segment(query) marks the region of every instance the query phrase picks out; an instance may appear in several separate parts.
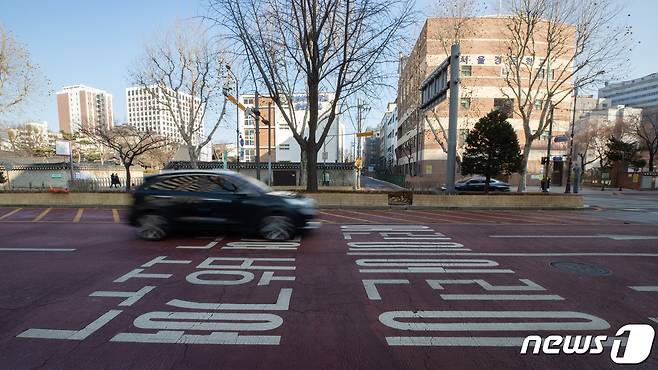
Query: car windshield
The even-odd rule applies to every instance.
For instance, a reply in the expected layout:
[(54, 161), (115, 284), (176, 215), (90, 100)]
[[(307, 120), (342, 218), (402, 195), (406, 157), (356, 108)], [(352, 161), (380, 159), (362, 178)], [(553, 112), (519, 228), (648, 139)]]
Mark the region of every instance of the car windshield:
[(273, 191), (273, 189), (264, 183), (256, 179), (246, 176), (239, 176), (241, 183), (239, 186), (239, 190), (254, 191), (261, 193), (267, 193)]

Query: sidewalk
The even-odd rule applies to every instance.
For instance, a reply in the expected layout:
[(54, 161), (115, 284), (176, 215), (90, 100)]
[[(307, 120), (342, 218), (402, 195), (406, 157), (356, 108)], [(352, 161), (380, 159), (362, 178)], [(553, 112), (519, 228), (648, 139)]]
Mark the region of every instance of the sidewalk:
[[(599, 195), (603, 194), (616, 195), (654, 195), (658, 196), (658, 189), (653, 191), (651, 190), (642, 190), (624, 189), (620, 191), (617, 187), (607, 187), (602, 191), (600, 187), (592, 187), (586, 186), (579, 189), (579, 194), (584, 195)], [(550, 193), (563, 194), (565, 190), (565, 186), (552, 186), (550, 189)], [(527, 186), (527, 192), (541, 192), (541, 186)], [(516, 188), (512, 187), (511, 191), (516, 191)], [(572, 188), (572, 194), (573, 192), (573, 186)]]

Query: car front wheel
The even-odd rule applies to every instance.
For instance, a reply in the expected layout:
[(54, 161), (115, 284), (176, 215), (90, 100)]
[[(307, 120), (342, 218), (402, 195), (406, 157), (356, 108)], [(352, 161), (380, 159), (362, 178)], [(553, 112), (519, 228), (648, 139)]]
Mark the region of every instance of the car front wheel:
[(154, 241), (163, 239), (167, 236), (169, 228), (169, 224), (166, 218), (162, 216), (153, 214), (147, 214), (142, 216), (138, 220), (138, 229), (137, 233), (139, 237), (146, 240), (150, 240)]
[(289, 217), (281, 215), (271, 215), (266, 217), (261, 221), (259, 229), (260, 234), (264, 239), (271, 240), (289, 240), (294, 234), (294, 225), (292, 219)]

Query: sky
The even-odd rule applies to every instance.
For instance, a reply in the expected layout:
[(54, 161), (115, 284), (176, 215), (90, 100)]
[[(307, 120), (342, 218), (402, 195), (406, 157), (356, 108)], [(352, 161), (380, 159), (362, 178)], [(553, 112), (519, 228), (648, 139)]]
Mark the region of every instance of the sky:
[[(192, 18), (204, 14), (206, 0), (115, 0), (110, 2), (95, 0), (31, 0), (2, 0), (0, 7), (0, 23), (11, 32), (17, 40), (26, 46), (34, 62), (40, 65), (42, 72), (50, 81), (50, 88), (55, 92), (68, 85), (83, 84), (104, 90), (113, 95), (114, 117), (120, 122), (126, 122), (125, 88), (130, 85), (129, 71), (141, 55), (145, 44), (159, 34), (170, 29), (179, 20)], [(618, 0), (625, 4), (628, 22), (633, 28), (634, 45), (628, 70), (619, 72), (629, 78), (636, 78), (658, 71), (658, 28), (655, 23), (658, 12), (658, 0)], [(10, 118), (17, 123), (27, 120), (46, 121), (53, 131), (58, 131), (56, 99), (53, 95), (40, 98)], [(371, 109), (366, 115), (364, 127), (376, 127), (382, 118), (387, 103), (395, 99), (395, 91), (391, 89), (382, 93), (381, 99), (369, 102)], [(417, 0), (416, 6), (419, 13), (419, 23), (411, 30), (412, 34), (417, 35), (424, 17), (431, 14), (434, 2), (430, 0)], [(213, 138), (214, 142), (234, 141), (234, 129), (228, 127), (235, 115), (228, 111), (226, 128), (221, 128)], [(343, 117), (347, 133), (354, 132), (352, 121), (356, 114)], [(498, 1), (493, 1), (491, 15), (496, 13)]]

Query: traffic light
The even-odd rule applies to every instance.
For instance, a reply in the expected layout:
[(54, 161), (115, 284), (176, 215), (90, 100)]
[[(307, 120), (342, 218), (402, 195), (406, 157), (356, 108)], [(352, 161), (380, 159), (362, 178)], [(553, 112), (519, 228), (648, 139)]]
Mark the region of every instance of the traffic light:
[(548, 158), (546, 157), (541, 157), (541, 164), (544, 165), (548, 162)]

